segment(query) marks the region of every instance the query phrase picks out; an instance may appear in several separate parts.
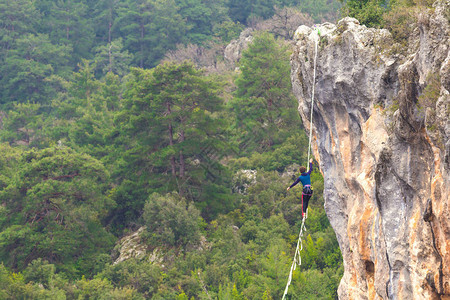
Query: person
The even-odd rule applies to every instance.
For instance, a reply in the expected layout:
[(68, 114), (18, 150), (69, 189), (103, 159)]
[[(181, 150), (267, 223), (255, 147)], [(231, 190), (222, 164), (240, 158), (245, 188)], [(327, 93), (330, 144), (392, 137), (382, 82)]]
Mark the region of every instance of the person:
[(289, 190), (300, 182), (301, 182), (303, 186), (302, 197), (302, 218), (307, 217), (307, 213), (308, 203), (313, 193), (313, 190), (311, 186), (311, 180), (310, 175), (312, 170), (313, 160), (312, 158), (309, 163), (309, 170), (307, 173), (305, 167), (301, 165), (300, 170), (299, 168), (301, 174), (287, 189), (288, 192)]

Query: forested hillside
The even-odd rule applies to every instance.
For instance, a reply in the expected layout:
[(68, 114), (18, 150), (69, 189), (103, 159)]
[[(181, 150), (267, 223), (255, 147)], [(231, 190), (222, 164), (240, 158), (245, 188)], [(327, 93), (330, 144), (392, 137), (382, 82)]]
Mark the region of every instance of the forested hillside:
[[(304, 22), (334, 21), (338, 17), (340, 4), (331, 0), (312, 1), (270, 0), (249, 1), (221, 0), (66, 0), (0, 0), (0, 299), (280, 299), (286, 283), (301, 220), (301, 188), (285, 191), (298, 173), (299, 164), (305, 164), (308, 143), (291, 90), (289, 57), (292, 29)], [(309, 208), (301, 267), (295, 272), (289, 295), (291, 299), (333, 299), (342, 273), (342, 259), (335, 235), (323, 209), (323, 179), (316, 166), (312, 174), (314, 194)], [(252, 39), (236, 66), (225, 59), (223, 53), (226, 45), (248, 27), (253, 28)], [(123, 242), (137, 230), (140, 253), (124, 259)]]

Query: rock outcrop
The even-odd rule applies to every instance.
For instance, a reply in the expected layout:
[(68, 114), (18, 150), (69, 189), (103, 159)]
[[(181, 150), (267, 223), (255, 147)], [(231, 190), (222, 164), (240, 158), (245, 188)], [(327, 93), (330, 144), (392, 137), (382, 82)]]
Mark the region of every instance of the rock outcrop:
[(257, 170), (244, 170), (244, 169), (237, 172), (236, 172), (232, 179), (233, 183), (233, 185), (232, 189), (234, 193), (237, 193), (246, 195), (247, 193), (248, 188), (256, 183)]
[[(335, 25), (326, 23), (319, 26), (320, 38), (315, 29), (300, 25), (295, 34), (296, 45), (291, 61), (293, 90), (299, 102), (299, 110), (306, 128), (313, 127), (313, 149), (325, 179), (324, 195), (326, 212), (338, 238), (344, 261), (344, 273), (338, 292), (340, 299), (450, 299), (450, 213), (449, 209), (450, 175), (450, 95), (450, 47), (449, 0), (435, 2), (433, 9), (422, 13), (408, 51), (402, 52), (387, 30), (367, 28), (354, 19), (346, 17)], [(315, 44), (318, 40), (317, 73), (312, 125), (310, 121)]]
[(242, 52), (247, 49), (249, 44), (252, 42), (253, 38), (253, 29), (249, 28), (248, 28), (243, 31), (240, 34), (239, 38), (231, 41), (226, 47), (224, 51), (224, 57), (226, 61), (234, 66), (236, 66), (237, 63), (240, 59), (242, 55)]
[(130, 234), (124, 237), (119, 241), (115, 247), (114, 252), (117, 252), (118, 256), (113, 263), (116, 264), (131, 258), (136, 258), (141, 259), (147, 256), (147, 250), (145, 244), (141, 243), (141, 237), (146, 228), (147, 227), (143, 226), (138, 229), (137, 231)]

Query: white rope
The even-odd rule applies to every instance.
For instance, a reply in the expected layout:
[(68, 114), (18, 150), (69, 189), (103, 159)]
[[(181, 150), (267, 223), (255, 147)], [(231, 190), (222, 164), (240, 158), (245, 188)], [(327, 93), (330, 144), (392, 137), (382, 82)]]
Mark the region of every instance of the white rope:
[[(301, 257), (300, 252), (303, 248), (302, 244), (302, 240), (303, 230), (307, 231), (304, 224), (306, 217), (306, 213), (303, 217), (296, 248), (288, 279), (287, 284), (285, 288), (282, 300), (284, 300), (288, 292), (288, 289), (291, 283), (292, 279), (293, 272), (296, 268), (296, 267), (301, 265)], [(313, 78), (311, 106), (310, 126), (310, 130), (308, 150), (308, 160), (307, 158), (308, 166), (308, 172), (309, 170), (309, 164), (311, 148), (312, 138), (312, 122), (313, 114), (314, 94), (316, 74), (316, 65), (317, 57), (318, 49), (317, 51), (318, 45), (318, 35), (315, 41), (315, 50), (314, 65)]]
[(313, 79), (312, 88), (311, 101), (311, 105), (310, 124), (309, 145), (308, 146), (308, 155), (307, 159), (308, 169), (307, 169), (309, 172), (309, 163), (311, 150), (312, 138), (313, 111), (314, 103), (315, 84), (316, 74), (316, 65), (318, 50), (318, 35), (316, 39), (315, 37), (315, 55), (314, 60)]
[(283, 295), (282, 300), (284, 300), (286, 295), (287, 295), (288, 289), (290, 285), (292, 278), (293, 272), (296, 268), (296, 267), (301, 265), (301, 257), (300, 252), (302, 249), (302, 240), (303, 230), (307, 231), (306, 230), (306, 228), (304, 224), (306, 218), (306, 214), (302, 220), (301, 228), (299, 233), (299, 237), (297, 243), (296, 249), (290, 271), (287, 284)]

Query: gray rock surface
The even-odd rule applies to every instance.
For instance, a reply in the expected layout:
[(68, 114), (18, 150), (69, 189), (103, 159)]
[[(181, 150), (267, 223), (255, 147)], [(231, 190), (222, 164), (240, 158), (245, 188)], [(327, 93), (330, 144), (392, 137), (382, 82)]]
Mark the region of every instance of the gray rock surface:
[[(320, 38), (315, 29), (300, 25), (295, 34), (296, 45), (291, 59), (292, 71), (291, 76), (294, 92), (299, 102), (299, 111), (309, 133), (315, 42), (318, 42), (317, 70), (313, 116), (313, 150), (325, 178), (324, 195), (326, 212), (335, 231), (344, 259), (344, 273), (338, 292), (340, 299), (448, 299), (450, 295), (450, 213), (449, 209), (450, 169), (449, 155), (450, 151), (450, 95), (450, 29), (448, 17), (450, 0), (436, 2), (433, 9), (422, 12), (421, 20), (410, 42), (413, 47), (402, 53), (388, 31), (361, 26), (356, 19), (348, 18), (339, 21), (337, 25), (326, 23), (319, 26)], [(439, 96), (424, 107), (423, 100), (429, 88), (434, 88)], [(432, 76), (438, 79), (436, 87), (430, 84)]]
[[(138, 229), (137, 231), (130, 234), (122, 238), (117, 244), (115, 248), (119, 255), (115, 260), (113, 264), (116, 264), (131, 258), (136, 258), (141, 259), (147, 256), (147, 252), (145, 244), (141, 242), (141, 236), (147, 228), (144, 226)], [(150, 256), (153, 257), (154, 253)]]
[(248, 28), (241, 32), (239, 39), (233, 40), (228, 44), (224, 51), (224, 57), (227, 62), (235, 66), (240, 59), (243, 51), (247, 49), (248, 45), (252, 42), (253, 38), (253, 29), (249, 28)]
[(238, 193), (241, 194), (246, 195), (247, 193), (248, 188), (256, 183), (257, 170), (238, 170), (240, 171), (236, 172), (232, 179), (233, 185), (232, 189), (234, 193)]

